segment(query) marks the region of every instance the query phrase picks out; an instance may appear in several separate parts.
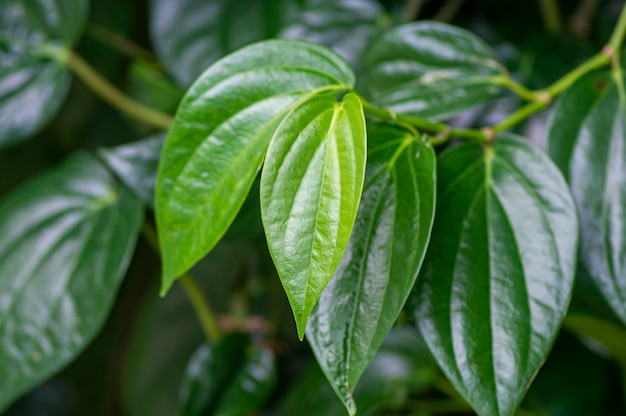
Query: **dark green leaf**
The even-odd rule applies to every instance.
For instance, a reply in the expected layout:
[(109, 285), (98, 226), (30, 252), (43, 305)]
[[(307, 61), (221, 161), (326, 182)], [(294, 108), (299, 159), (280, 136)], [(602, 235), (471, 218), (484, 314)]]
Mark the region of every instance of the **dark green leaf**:
[(152, 39), (159, 55), (167, 68), (182, 85), (187, 86), (209, 66), (226, 54), (253, 42), (276, 37), (296, 38), (317, 42), (334, 49), (351, 62), (355, 62), (363, 49), (382, 10), (375, 0), (349, 0), (240, 0), (236, 2), (225, 0), (204, 1), (200, 0), (152, 0), (150, 22)]
[(83, 154), (70, 159), (61, 167), (18, 189), (0, 204), (0, 290), (0, 410), (21, 394), (58, 370), (74, 358), (98, 332), (111, 306), (133, 250), (142, 218), (142, 204), (124, 187), (119, 185), (105, 167), (93, 157)]
[(147, 105), (165, 112), (174, 112), (184, 93), (171, 79), (160, 71), (154, 68), (154, 65), (139, 59), (135, 59), (130, 66), (128, 76), (128, 93), (138, 101)]
[(341, 103), (331, 96), (317, 96), (304, 101), (285, 117), (271, 141), (261, 179), (261, 211), (269, 249), (293, 310), (300, 339), (304, 336), (307, 321), (322, 291), (332, 276), (340, 261), (350, 236), (357, 212), (363, 186), (366, 155), (366, 133), (364, 116), (360, 101), (353, 93), (345, 95)]
[(221, 60), (204, 73), (190, 89), (181, 103), (165, 143), (157, 177), (155, 206), (163, 263), (162, 293), (165, 293), (178, 276), (186, 271), (211, 250), (223, 235), (237, 214), (257, 174), (273, 133), (284, 116), (298, 99), (320, 90), (346, 91), (354, 85), (354, 75), (344, 60), (328, 49), (308, 42), (292, 40), (271, 40), (244, 48)]
[(272, 391), (276, 380), (276, 372), (273, 353), (267, 349), (249, 344), (249, 336), (241, 334), (231, 334), (211, 346), (204, 344), (196, 350), (188, 365), (181, 387), (180, 399), (182, 407), (181, 414), (185, 416), (198, 416), (207, 414), (236, 416), (245, 414), (262, 406)]
[(5, 0), (0, 3), (0, 148), (14, 144), (32, 135), (47, 123), (58, 111), (69, 89), (70, 75), (63, 62), (64, 48), (71, 48), (79, 36), (87, 16), (88, 8), (88, 0), (61, 0), (50, 2), (39, 0), (24, 1), (16, 0)]
[(356, 412), (351, 393), (396, 320), (413, 286), (426, 250), (434, 215), (435, 201), (435, 154), (430, 144), (413, 137), (404, 130), (388, 125), (380, 125), (368, 130), (368, 167), (359, 211), (347, 249), (334, 276), (322, 294), (307, 329), (307, 336), (319, 363), (333, 386), (351, 414)]
[(498, 137), (493, 147), (465, 144), (446, 151), (438, 161), (438, 191), (437, 212), (431, 240), (414, 295), (417, 324), (442, 369), (455, 387), (480, 415), (513, 415), (533, 377), (549, 352), (569, 303), (575, 273), (578, 226), (574, 203), (561, 174), (545, 154), (524, 140), (511, 137)]
[[(174, 416), (179, 406), (179, 390), (189, 358), (204, 340), (203, 333), (196, 315), (180, 285), (174, 285), (166, 298), (159, 298), (157, 287), (152, 287), (145, 296), (145, 300), (135, 315), (124, 359), (123, 373), (121, 378), (122, 386), (124, 413), (130, 416)], [(231, 294), (240, 279), (248, 279), (259, 267), (254, 245), (245, 243), (221, 242), (212, 252), (195, 267), (193, 271), (196, 276), (202, 276), (196, 281), (216, 314), (228, 309)], [(148, 282), (158, 283), (156, 276), (148, 275)]]
[(607, 302), (622, 322), (626, 323), (626, 235), (626, 111), (609, 73), (602, 72), (582, 78), (568, 90), (552, 111), (548, 131), (548, 151), (569, 180), (571, 189), (577, 204), (581, 226), (581, 261)]
[(104, 161), (113, 171), (139, 198), (143, 203), (150, 207), (154, 206), (154, 191), (157, 168), (165, 136), (165, 133), (160, 133), (151, 137), (138, 141), (111, 148), (101, 148), (98, 152)]
[(417, 115), (422, 117), (437, 118), (449, 117), (493, 97), (499, 90), (497, 84), (502, 75), (503, 69), (496, 60), (493, 53), (487, 45), (471, 33), (459, 28), (435, 22), (421, 22), (401, 26), (391, 29), (378, 38), (368, 50), (365, 57), (364, 66), (367, 75), (365, 84), (373, 101), (380, 106), (388, 107), (397, 112)]
[[(354, 392), (354, 400), (358, 406), (359, 415), (376, 416), (382, 407), (393, 408), (403, 404), (411, 393), (418, 392), (432, 385), (438, 376), (438, 369), (421, 336), (410, 326), (393, 328), (369, 367), (365, 372)], [(278, 416), (288, 416), (300, 414), (306, 409), (306, 416), (324, 416), (345, 414), (345, 410), (317, 365), (313, 365), (299, 378), (293, 387), (284, 397), (275, 413)]]

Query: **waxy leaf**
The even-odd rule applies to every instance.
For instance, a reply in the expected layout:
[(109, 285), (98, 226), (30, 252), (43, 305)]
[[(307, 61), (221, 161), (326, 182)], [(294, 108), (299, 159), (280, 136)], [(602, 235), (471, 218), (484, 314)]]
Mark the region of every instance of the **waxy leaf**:
[(366, 136), (364, 115), (360, 100), (350, 92), (339, 102), (332, 96), (317, 96), (303, 102), (290, 112), (279, 127), (271, 141), (261, 179), (261, 208), (262, 218), (270, 251), (293, 311), (300, 339), (302, 339), (309, 315), (338, 265), (347, 244), (356, 216), (364, 180), (366, 153)]
[(269, 349), (250, 344), (249, 336), (241, 334), (231, 334), (211, 346), (204, 344), (196, 350), (187, 367), (181, 387), (181, 416), (199, 416), (208, 414), (226, 416), (239, 416), (260, 408), (271, 394), (277, 378), (274, 355)]
[(3, 237), (0, 241), (0, 363), (0, 411), (14, 399), (70, 362), (91, 340), (98, 332), (108, 313), (133, 251), (143, 214), (141, 204), (124, 186), (120, 185), (98, 160), (86, 154), (81, 154), (70, 159), (59, 168), (23, 186), (7, 197), (0, 205), (0, 232)]
[(180, 105), (164, 146), (157, 177), (155, 206), (163, 263), (162, 293), (166, 292), (178, 276), (185, 272), (210, 251), (224, 234), (239, 210), (259, 170), (271, 137), (284, 116), (298, 99), (320, 90), (346, 91), (354, 85), (354, 75), (344, 60), (328, 49), (308, 42), (292, 40), (271, 40), (244, 48), (219, 61), (204, 73), (189, 90)]
[(471, 33), (459, 28), (435, 22), (421, 22), (400, 26), (389, 30), (377, 39), (367, 51), (364, 62), (366, 73), (365, 85), (374, 103), (381, 106), (388, 107), (397, 112), (413, 114), (421, 117), (438, 118), (449, 117), (491, 98), (500, 91), (497, 85), (504, 71), (487, 45)]
[(228, 53), (254, 42), (277, 37), (295, 38), (312, 41), (333, 48), (352, 63), (359, 57), (382, 11), (377, 1), (373, 0), (228, 0), (152, 0), (150, 22), (152, 39), (157, 53), (168, 70), (182, 86), (190, 85), (205, 69)]
[(566, 91), (551, 113), (547, 140), (549, 153), (563, 171), (568, 180), (578, 208), (581, 226), (581, 260), (586, 270), (615, 314), (626, 324), (626, 103), (620, 101), (618, 91), (608, 72), (600, 72), (583, 78)]
[(110, 148), (102, 148), (98, 150), (99, 155), (109, 167), (134, 193), (145, 204), (150, 207), (154, 207), (154, 192), (157, 168), (166, 133), (159, 133), (150, 137), (134, 142)]
[(5, 0), (0, 3), (0, 148), (14, 144), (31, 136), (47, 123), (58, 111), (68, 91), (71, 77), (63, 61), (64, 48), (71, 48), (78, 38), (82, 29), (88, 13), (88, 0), (59, 0), (52, 2), (40, 0)]
[(371, 127), (368, 132), (368, 165), (361, 203), (349, 243), (337, 271), (322, 294), (307, 328), (307, 338), (324, 372), (350, 413), (356, 414), (352, 393), (359, 379), (375, 355), (397, 318), (413, 286), (426, 250), (433, 221), (435, 204), (435, 154), (429, 142), (413, 137), (404, 130), (388, 125)]
[(437, 213), (429, 247), (414, 293), (414, 311), (417, 324), (438, 363), (457, 390), (481, 416), (512, 416), (531, 381), (551, 348), (569, 303), (575, 273), (578, 226), (575, 206), (563, 177), (547, 156), (527, 141), (511, 137), (498, 137), (492, 147), (466, 144), (447, 150), (438, 160)]

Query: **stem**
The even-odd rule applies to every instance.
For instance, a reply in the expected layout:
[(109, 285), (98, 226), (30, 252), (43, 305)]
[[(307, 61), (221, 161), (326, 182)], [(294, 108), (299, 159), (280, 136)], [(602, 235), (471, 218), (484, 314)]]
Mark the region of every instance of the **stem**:
[(155, 56), (148, 50), (138, 45), (119, 34), (103, 26), (93, 22), (88, 23), (86, 33), (95, 39), (114, 48), (130, 58), (139, 58), (151, 62), (156, 62), (157, 60)]
[(537, 93), (529, 89), (508, 76), (509, 75), (502, 75), (494, 78), (493, 84), (501, 86), (507, 88), (516, 94), (521, 98), (528, 101), (535, 101), (539, 99)]
[(404, 14), (406, 21), (410, 21), (417, 20), (418, 18), (424, 2), (424, 0), (408, 0), (405, 5)]
[(558, 4), (556, 0), (539, 0), (540, 4), (541, 12), (543, 19), (545, 28), (550, 32), (557, 32), (561, 30), (562, 24)]
[(445, 23), (452, 21), (463, 4), (465, 0), (448, 0), (438, 11), (433, 18), (433, 20)]
[(587, 61), (577, 67), (542, 91), (545, 93), (551, 98), (555, 97), (570, 86), (582, 76), (596, 69), (598, 69), (610, 64), (610, 57), (604, 53), (600, 52)]
[(168, 129), (172, 122), (172, 116), (144, 105), (134, 100), (119, 90), (101, 75), (77, 54), (72, 51), (68, 51), (66, 58), (66, 62), (68, 66), (75, 74), (79, 78), (91, 89), (104, 100), (122, 112), (137, 120), (161, 129)]
[(536, 112), (541, 110), (547, 107), (547, 103), (536, 101), (538, 102), (533, 102), (521, 108), (515, 112), (502, 122), (493, 127), (493, 130), (495, 134), (505, 131), (521, 122)]
[[(209, 342), (213, 342), (217, 340), (221, 337), (221, 333), (215, 317), (207, 301), (190, 273), (186, 273), (178, 279), (199, 321), (206, 338)], [(157, 237), (154, 229), (146, 220), (142, 225), (142, 235), (157, 255), (160, 255), (160, 251)]]
[(620, 16), (609, 41), (608, 45), (615, 51), (621, 48), (624, 38), (626, 34), (626, 4), (622, 9)]

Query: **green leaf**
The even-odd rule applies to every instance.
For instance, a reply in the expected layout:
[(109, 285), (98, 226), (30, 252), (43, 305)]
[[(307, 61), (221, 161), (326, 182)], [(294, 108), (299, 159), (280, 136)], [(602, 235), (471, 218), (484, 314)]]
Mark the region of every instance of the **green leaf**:
[(157, 177), (155, 206), (163, 263), (162, 293), (166, 292), (176, 278), (185, 272), (212, 249), (228, 228), (244, 201), (257, 174), (273, 133), (286, 113), (301, 98), (320, 90), (346, 91), (354, 85), (354, 76), (350, 68), (340, 57), (324, 47), (307, 42), (292, 40), (271, 40), (244, 48), (219, 61), (204, 73), (189, 90), (180, 105), (164, 146)]
[(496, 60), (490, 48), (472, 33), (456, 27), (434, 22), (421, 22), (400, 26), (389, 30), (378, 38), (368, 50), (364, 59), (364, 67), (366, 71), (366, 79), (364, 83), (374, 103), (401, 113), (406, 113), (429, 118), (443, 118), (452, 116), (473, 106), (489, 99), (499, 92), (497, 83), (504, 70)]
[(59, 0), (52, 2), (40, 0), (5, 0), (0, 3), (0, 149), (22, 141), (41, 129), (58, 111), (68, 91), (71, 77), (64, 63), (64, 48), (70, 48), (77, 40), (88, 15), (88, 0)]
[(157, 53), (168, 70), (181, 85), (188, 86), (209, 66), (226, 54), (253, 42), (276, 37), (286, 37), (313, 41), (333, 48), (352, 63), (356, 62), (372, 33), (375, 23), (383, 11), (375, 0), (275, 0), (240, 0), (236, 2), (225, 0), (206, 1), (202, 0), (152, 0), (150, 17), (151, 37)]
[(150, 207), (154, 207), (154, 192), (157, 168), (166, 133), (159, 133), (150, 137), (134, 142), (110, 148), (104, 148), (98, 149), (99, 155), (113, 172), (124, 182), (143, 203)]
[(626, 229), (626, 116), (625, 103), (621, 103), (617, 89), (608, 72), (601, 72), (583, 78), (566, 91), (551, 113), (547, 139), (549, 153), (563, 171), (569, 182), (579, 212), (581, 227), (581, 249), (580, 254), (583, 265), (612, 309), (622, 322), (626, 323)]
[(246, 414), (261, 407), (273, 390), (277, 375), (273, 353), (268, 349), (249, 344), (249, 336), (241, 334), (231, 334), (211, 346), (204, 344), (196, 350), (187, 367), (180, 394), (182, 408), (181, 414), (185, 416), (198, 416), (207, 414), (236, 416)]
[(261, 179), (261, 212), (269, 249), (290, 302), (297, 326), (299, 338), (303, 338), (306, 325), (312, 310), (339, 263), (349, 239), (356, 216), (363, 185), (366, 159), (366, 135), (364, 115), (360, 101), (353, 93), (345, 95), (341, 103), (331, 96), (315, 96), (301, 103), (282, 122), (271, 141)]
[(438, 162), (438, 190), (437, 213), (429, 247), (414, 294), (414, 311), (417, 324), (441, 368), (459, 392), (481, 416), (496, 415), (506, 416), (513, 415), (531, 381), (551, 348), (569, 303), (575, 274), (578, 227), (575, 206), (562, 175), (545, 154), (526, 141), (512, 137), (497, 137), (493, 147), (467, 144), (452, 148), (441, 155)]
[(435, 153), (428, 141), (424, 142), (410, 135), (406, 131), (390, 125), (379, 125), (368, 129), (368, 167), (360, 207), (347, 249), (335, 274), (321, 296), (307, 329), (308, 340), (324, 372), (351, 414), (355, 414), (356, 410), (351, 393), (396, 320), (413, 286), (426, 251), (435, 212)]
[(0, 288), (0, 409), (5, 408), (11, 401), (67, 364), (85, 347), (98, 332), (108, 313), (133, 251), (143, 214), (141, 204), (125, 187), (121, 186), (101, 163), (91, 156), (81, 154), (70, 159), (60, 167), (18, 189), (0, 204)]
[(131, 64), (128, 71), (128, 93), (138, 101), (147, 105), (165, 112), (174, 112), (184, 93), (170, 78), (159, 70), (152, 64), (140, 59), (134, 59)]

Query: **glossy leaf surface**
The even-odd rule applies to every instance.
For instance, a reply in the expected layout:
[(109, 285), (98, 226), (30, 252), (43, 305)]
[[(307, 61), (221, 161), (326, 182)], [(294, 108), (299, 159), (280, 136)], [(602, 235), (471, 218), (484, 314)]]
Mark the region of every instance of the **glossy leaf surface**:
[(13, 0), (0, 1), (0, 148), (14, 144), (31, 136), (48, 122), (58, 111), (69, 89), (70, 75), (64, 64), (59, 61), (59, 57), (63, 52), (62, 48), (70, 48), (78, 39), (88, 13), (88, 2), (84, 0), (62, 0), (51, 2), (40, 0), (23, 1)]
[(335, 274), (321, 296), (307, 329), (307, 338), (324, 372), (351, 414), (356, 411), (351, 395), (359, 379), (375, 355), (397, 318), (414, 284), (429, 241), (435, 208), (435, 154), (429, 143), (413, 137), (404, 130), (387, 125), (369, 127), (368, 138), (368, 166), (363, 193), (358, 214), (347, 249)]
[(6, 198), (0, 205), (0, 231), (3, 237), (0, 243), (0, 363), (0, 410), (24, 392), (57, 371), (74, 358), (98, 332), (112, 304), (133, 251), (143, 214), (141, 204), (125, 187), (120, 185), (102, 164), (91, 156), (81, 154), (70, 159), (59, 168), (25, 185)]
[(365, 84), (374, 103), (401, 113), (406, 113), (431, 118), (442, 118), (454, 115), (494, 96), (499, 90), (494, 81), (502, 74), (503, 69), (498, 63), (489, 47), (472, 33), (456, 27), (434, 22), (422, 22), (404, 25), (388, 30), (374, 42), (365, 55), (366, 80)]
[(302, 340), (308, 318), (319, 297), (338, 265), (347, 244), (356, 216), (364, 180), (366, 153), (366, 134), (363, 110), (357, 97), (350, 93), (339, 103), (333, 96), (317, 96), (304, 101), (288, 114), (277, 130), (270, 144), (261, 179), (261, 212), (269, 249), (293, 310), (299, 336)]
[(196, 350), (187, 367), (181, 388), (181, 414), (187, 416), (198, 416), (207, 414), (229, 416), (243, 415), (260, 408), (271, 393), (276, 381), (276, 371), (273, 354), (270, 350), (250, 344), (248, 336), (241, 334), (231, 334), (211, 346), (204, 344)]
[(189, 90), (181, 103), (165, 143), (159, 167), (156, 189), (156, 214), (163, 261), (163, 293), (167, 290), (178, 276), (185, 272), (212, 249), (234, 219), (253, 183), (273, 134), (282, 119), (296, 101), (314, 90), (333, 89), (339, 92), (351, 88), (354, 83), (354, 75), (344, 60), (328, 49), (308, 42), (292, 40), (273, 40), (246, 47), (221, 60), (204, 73)]
[(200, 0), (152, 0), (150, 22), (152, 39), (158, 54), (166, 67), (182, 86), (190, 85), (206, 68), (225, 55), (248, 44), (270, 38), (283, 37), (308, 40), (325, 45), (334, 49), (351, 62), (355, 61), (364, 47), (382, 10), (375, 0), (240, 0), (236, 2), (225, 0), (204, 1)]
[(585, 268), (616, 315), (626, 324), (626, 114), (625, 103), (620, 103), (617, 89), (608, 72), (601, 72), (583, 78), (565, 93), (551, 114), (548, 136), (548, 148), (550, 156), (558, 163), (568, 180), (577, 205), (581, 224), (581, 259)]
[(414, 311), (418, 326), (443, 371), (455, 387), (480, 415), (513, 415), (531, 381), (550, 350), (568, 306), (575, 272), (578, 226), (574, 203), (561, 174), (546, 155), (525, 140), (511, 137), (498, 137), (492, 147), (465, 144), (446, 151), (438, 160), (437, 213), (428, 250), (414, 294)]
[(143, 203), (150, 207), (154, 207), (154, 192), (157, 168), (166, 133), (159, 133), (145, 139), (111, 148), (101, 148), (98, 152), (100, 156), (104, 161), (113, 171), (139, 198)]

